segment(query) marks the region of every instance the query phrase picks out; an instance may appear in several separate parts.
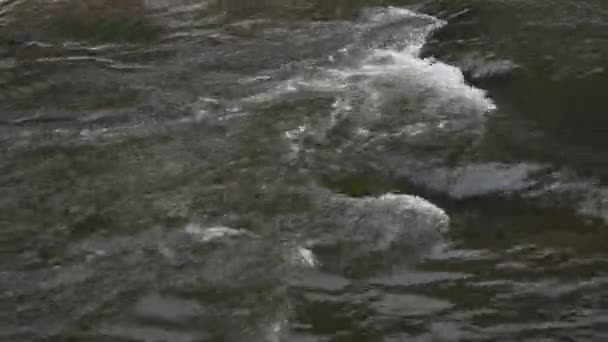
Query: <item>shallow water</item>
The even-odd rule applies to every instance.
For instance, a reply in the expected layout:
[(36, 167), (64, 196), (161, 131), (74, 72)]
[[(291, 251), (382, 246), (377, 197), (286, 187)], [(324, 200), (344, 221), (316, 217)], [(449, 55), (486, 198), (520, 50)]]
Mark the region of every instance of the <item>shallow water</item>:
[(608, 338), (608, 252), (605, 245), (608, 222), (608, 137), (604, 94), (608, 83), (608, 4), (604, 1), (438, 1), (197, 1), (191, 0), (91, 1), (87, 4), (0, 0), (0, 221), (3, 257), (0, 262), (0, 295), (6, 306), (0, 340), (13, 341), (535, 341), (600, 341)]

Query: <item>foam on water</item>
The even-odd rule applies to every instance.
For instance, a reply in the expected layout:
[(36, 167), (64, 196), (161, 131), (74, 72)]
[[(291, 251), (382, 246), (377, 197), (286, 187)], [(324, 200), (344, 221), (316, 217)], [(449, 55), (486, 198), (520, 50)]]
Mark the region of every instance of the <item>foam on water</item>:
[(416, 12), (408, 9), (392, 6), (387, 7), (381, 7), (371, 8), (363, 12), (362, 17), (366, 20), (372, 22), (382, 23), (386, 23), (391, 21), (400, 20), (404, 18), (410, 17), (414, 17), (428, 19), (436, 23), (444, 25), (446, 22), (430, 15), (425, 14)]
[[(195, 223), (189, 223), (184, 229), (185, 233), (194, 241), (200, 243), (220, 242), (227, 241), (237, 241), (237, 239), (245, 244), (254, 245), (266, 240), (261, 236), (244, 229), (239, 229), (222, 226), (210, 226), (206, 227)], [(308, 268), (315, 268), (320, 265), (318, 259), (311, 250), (304, 246), (298, 245), (294, 243), (286, 243), (281, 246), (279, 255), (276, 261), (280, 263), (284, 262), (286, 267), (291, 269)], [(171, 260), (176, 260), (176, 251), (159, 242), (158, 249), (160, 254)], [(223, 261), (228, 262), (228, 260)]]
[(241, 236), (254, 237), (255, 235), (242, 229), (236, 229), (222, 226), (202, 227), (200, 225), (191, 223), (185, 227), (185, 231), (191, 236), (197, 240), (201, 242), (209, 242), (220, 239)]
[(303, 247), (299, 247), (299, 246), (295, 248), (294, 253), (294, 258), (296, 262), (304, 266), (312, 268), (316, 267), (318, 265), (318, 261), (316, 257), (310, 249)]
[(601, 219), (604, 223), (608, 224), (608, 188), (604, 187), (599, 188), (594, 188), (587, 196), (578, 207), (577, 210), (578, 213), (584, 216), (596, 218)]
[(530, 198), (543, 204), (553, 204), (571, 208), (579, 215), (586, 218), (593, 219), (608, 223), (608, 187), (603, 185), (597, 180), (590, 178), (584, 178), (572, 173), (570, 170), (557, 170), (546, 179), (543, 185), (536, 188), (523, 194), (524, 197)]
[[(395, 33), (391, 32), (394, 42), (387, 42), (388, 48), (368, 48), (354, 67), (344, 66), (321, 68), (310, 76), (299, 75), (289, 79), (267, 92), (248, 98), (252, 101), (271, 101), (284, 95), (301, 91), (310, 91), (333, 92), (348, 91), (362, 82), (385, 77), (408, 80), (411, 86), (401, 92), (407, 95), (410, 90), (434, 90), (438, 95), (434, 100), (449, 99), (447, 100), (459, 99), (464, 102), (472, 102), (471, 106), (483, 112), (490, 110), (495, 107), (492, 101), (487, 98), (484, 91), (466, 84), (463, 74), (459, 68), (428, 58), (420, 58), (420, 52), (428, 37), (434, 30), (443, 26), (445, 22), (434, 17), (405, 9), (393, 7), (371, 9), (364, 17), (360, 29), (364, 32), (372, 32), (380, 26), (409, 19), (420, 19), (423, 23), (409, 24), (405, 21), (402, 27), (398, 27), (399, 32)], [(339, 51), (345, 53), (356, 48), (352, 46)], [(355, 44), (369, 45), (368, 42), (356, 42)], [(383, 39), (371, 36), (368, 40)]]
[(426, 216), (431, 224), (429, 228), (438, 230), (442, 232), (446, 231), (449, 224), (449, 218), (445, 211), (422, 197), (411, 195), (389, 193), (379, 197), (378, 200), (387, 204), (392, 203), (396, 204), (398, 208), (398, 213), (403, 214), (409, 211), (419, 212), (422, 216)]
[(376, 78), (389, 76), (408, 80), (410, 84), (407, 89), (411, 97), (413, 91), (418, 94), (431, 92), (434, 100), (429, 104), (429, 108), (447, 105), (456, 105), (461, 106), (463, 110), (470, 110), (475, 112), (484, 113), (495, 108), (494, 104), (486, 95), (485, 91), (466, 84), (462, 71), (456, 67), (428, 58), (422, 60), (418, 55), (421, 46), (414, 45), (402, 51), (397, 51), (389, 49), (375, 49), (359, 69), (347, 71), (341, 74), (347, 77), (362, 75), (372, 78)]
[(469, 164), (461, 167), (451, 168), (438, 168), (431, 170), (421, 170), (410, 175), (410, 179), (415, 183), (438, 192), (445, 194), (454, 199), (462, 199), (480, 196), (500, 194), (505, 194), (524, 191), (537, 184), (532, 175), (544, 169), (542, 165), (521, 163), (517, 164), (507, 164), (492, 162), (494, 163), (487, 163)]

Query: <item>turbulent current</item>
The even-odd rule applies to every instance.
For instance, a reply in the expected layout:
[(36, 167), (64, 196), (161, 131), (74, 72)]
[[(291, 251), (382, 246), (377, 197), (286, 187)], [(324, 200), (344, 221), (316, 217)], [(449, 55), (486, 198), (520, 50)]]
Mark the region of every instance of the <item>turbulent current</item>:
[(82, 1), (0, 0), (0, 201), (2, 341), (271, 341), (601, 341), (608, 338), (608, 232), (608, 149), (605, 93), (608, 86), (608, 8), (603, 1), (490, 0), (486, 1), (264, 1), (210, 0)]

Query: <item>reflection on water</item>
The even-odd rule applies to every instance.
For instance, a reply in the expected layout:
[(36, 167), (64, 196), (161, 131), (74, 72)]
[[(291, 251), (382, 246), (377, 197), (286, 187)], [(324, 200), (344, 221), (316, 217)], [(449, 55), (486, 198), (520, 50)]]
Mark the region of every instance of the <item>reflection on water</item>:
[(371, 5), (378, 1), (350, 0), (320, 1), (318, 0), (202, 0), (198, 1), (194, 0), (144, 0), (145, 7), (152, 9), (165, 9), (173, 7), (197, 5), (211, 12), (221, 12), (236, 16), (267, 15), (275, 16), (282, 15), (299, 15), (312, 16), (318, 19), (343, 18), (350, 18), (364, 5)]
[(201, 17), (225, 14), (235, 18), (263, 16), (270, 16), (274, 18), (313, 18), (317, 19), (352, 18), (363, 5), (371, 5), (370, 1), (334, 1), (330, 2), (305, 0), (257, 0), (253, 1), (241, 0), (93, 0), (86, 1), (66, 0), (49, 2), (42, 0), (25, 0), (5, 3), (1, 5), (3, 8), (1, 21), (4, 22), (4, 27), (0, 26), (0, 41), (8, 40), (17, 43), (30, 40), (51, 39), (70, 39), (100, 41), (148, 41), (157, 39), (164, 21), (149, 17), (150, 12), (162, 12), (178, 10)]
[(125, 1), (109, 0), (79, 1), (70, 0), (56, 1), (29, 0), (16, 2), (12, 5), (12, 10), (6, 16), (7, 23), (4, 30), (13, 44), (20, 44), (34, 40), (49, 40), (56, 43), (65, 40), (76, 40), (109, 42), (116, 41), (122, 42), (126, 41), (141, 42), (156, 40), (160, 32), (158, 24), (146, 17), (145, 8), (141, 0), (129, 0)]
[[(320, 18), (346, 18), (353, 15), (356, 9), (361, 7), (365, 1), (359, 0), (354, 1), (348, 0), (325, 1), (313, 0), (261, 0), (257, 1), (247, 0), (216, 0), (217, 6), (220, 10), (235, 14), (242, 13), (257, 13), (276, 14), (292, 12), (314, 13), (314, 15)], [(370, 5), (370, 0), (366, 2)]]

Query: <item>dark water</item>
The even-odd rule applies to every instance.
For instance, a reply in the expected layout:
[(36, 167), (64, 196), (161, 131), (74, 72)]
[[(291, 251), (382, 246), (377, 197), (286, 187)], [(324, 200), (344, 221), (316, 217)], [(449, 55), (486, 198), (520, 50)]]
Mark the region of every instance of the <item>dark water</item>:
[(0, 200), (2, 341), (595, 341), (608, 340), (608, 115), (605, 98), (608, 87), (608, 2), (601, 0), (371, 1), (242, 0), (52, 1), (0, 0)]

